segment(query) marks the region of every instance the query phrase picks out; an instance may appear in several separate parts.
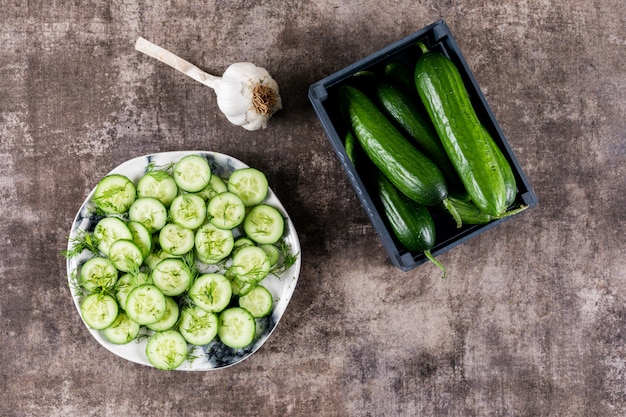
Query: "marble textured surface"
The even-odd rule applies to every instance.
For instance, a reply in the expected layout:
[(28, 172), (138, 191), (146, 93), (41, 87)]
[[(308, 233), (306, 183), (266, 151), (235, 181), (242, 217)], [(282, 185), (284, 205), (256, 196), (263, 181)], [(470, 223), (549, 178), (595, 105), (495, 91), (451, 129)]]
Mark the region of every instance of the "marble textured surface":
[[(434, 1), (312, 0), (298, 2), (217, 0), (97, 1), (0, 0), (0, 246), (1, 416), (254, 416), (623, 416), (626, 412), (626, 189), (626, 10), (621, 0)], [(226, 153), (266, 171), (273, 188), (293, 218), (301, 239), (303, 268), (293, 299), (271, 339), (255, 355), (234, 367), (213, 373), (164, 372), (121, 360), (98, 345), (83, 327), (70, 298), (62, 252), (73, 217), (84, 198), (100, 177), (124, 160), (152, 152), (197, 149)], [(404, 274), (391, 266), (308, 101), (306, 92), (310, 84), (442, 17), (448, 23), (539, 198), (539, 206), (439, 257), (449, 270), (445, 282), (431, 263)], [(279, 83), (285, 107), (264, 131), (248, 132), (229, 124), (219, 112), (212, 90), (133, 50), (138, 35), (162, 45), (209, 72), (219, 74), (233, 61), (250, 61), (267, 68)]]

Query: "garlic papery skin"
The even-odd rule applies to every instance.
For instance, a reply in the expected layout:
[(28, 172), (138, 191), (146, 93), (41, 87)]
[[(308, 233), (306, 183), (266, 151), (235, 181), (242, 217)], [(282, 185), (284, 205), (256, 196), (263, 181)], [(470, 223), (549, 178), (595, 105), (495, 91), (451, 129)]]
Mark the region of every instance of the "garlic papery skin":
[(227, 68), (216, 88), (218, 106), (230, 122), (251, 131), (266, 128), (268, 121), (274, 113), (282, 108), (282, 103), (277, 83), (265, 69), (248, 62), (234, 63)]
[(248, 62), (234, 63), (227, 68), (222, 77), (215, 76), (207, 73), (190, 63), (159, 46), (139, 36), (134, 47), (139, 51), (168, 65), (201, 83), (212, 88), (216, 92), (218, 106), (230, 122), (250, 131), (266, 128), (268, 121), (274, 113), (282, 108), (282, 102), (279, 92), (279, 87), (277, 83), (265, 69)]

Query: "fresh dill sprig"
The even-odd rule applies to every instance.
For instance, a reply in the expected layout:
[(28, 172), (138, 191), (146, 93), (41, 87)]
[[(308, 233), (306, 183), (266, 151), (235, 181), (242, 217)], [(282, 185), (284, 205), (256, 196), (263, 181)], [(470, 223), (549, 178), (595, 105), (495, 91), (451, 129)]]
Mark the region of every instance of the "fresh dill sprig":
[(78, 230), (76, 237), (70, 239), (71, 247), (70, 249), (62, 251), (62, 255), (68, 259), (72, 258), (81, 254), (85, 250), (97, 255), (99, 252), (98, 246), (100, 242), (93, 234), (86, 232), (82, 230)]
[(276, 246), (280, 254), (279, 259), (280, 259), (270, 272), (278, 277), (296, 263), (299, 253), (291, 253), (291, 245), (283, 239)]

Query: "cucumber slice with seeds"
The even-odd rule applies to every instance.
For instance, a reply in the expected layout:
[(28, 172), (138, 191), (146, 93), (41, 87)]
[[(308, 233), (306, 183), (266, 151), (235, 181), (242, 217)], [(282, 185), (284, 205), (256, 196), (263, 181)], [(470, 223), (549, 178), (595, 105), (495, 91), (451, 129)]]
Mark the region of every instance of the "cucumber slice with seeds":
[(270, 268), (270, 261), (266, 252), (261, 248), (257, 246), (247, 246), (239, 249), (232, 257), (232, 265), (230, 270), (240, 281), (247, 282), (257, 283), (264, 279), (268, 275)]
[(159, 231), (159, 243), (162, 249), (173, 255), (183, 255), (193, 249), (195, 236), (193, 230), (181, 226), (173, 223), (168, 223)]
[(188, 356), (188, 346), (186, 341), (178, 331), (172, 329), (161, 332), (157, 332), (150, 337), (146, 346), (146, 356), (150, 363), (158, 369), (167, 370), (171, 370), (176, 368), (182, 364)]
[(117, 217), (105, 217), (100, 220), (95, 227), (93, 234), (99, 243), (98, 244), (98, 248), (103, 254), (108, 255), (109, 249), (112, 243), (121, 239), (133, 239), (132, 234), (126, 222)]
[(210, 199), (207, 205), (207, 214), (210, 222), (215, 226), (222, 229), (232, 229), (240, 225), (244, 220), (246, 212), (246, 208), (242, 199), (235, 194), (230, 192), (223, 192)]
[(158, 263), (165, 259), (176, 258), (180, 258), (180, 256), (172, 254), (164, 250), (157, 250), (159, 251), (154, 251), (144, 259), (144, 264), (151, 272), (158, 264)]
[(259, 204), (251, 209), (246, 216), (243, 223), (244, 230), (247, 236), (259, 244), (274, 244), (281, 238), (284, 232), (284, 219), (279, 211), (275, 208), (266, 204)]
[(133, 289), (128, 295), (126, 300), (125, 311), (129, 318), (141, 325), (146, 325), (154, 323), (161, 319), (164, 315), (166, 311), (166, 302), (164, 294), (155, 286), (150, 284), (144, 284)]
[(234, 245), (234, 237), (231, 230), (220, 229), (209, 223), (207, 223), (198, 229), (195, 236), (195, 249), (197, 258), (202, 262), (208, 264), (214, 264), (224, 259), (232, 252)]
[(189, 268), (181, 258), (170, 258), (160, 261), (151, 273), (151, 277), (153, 284), (157, 286), (166, 296), (177, 296), (183, 294), (190, 284), (192, 280), (192, 274)]
[(179, 331), (188, 343), (199, 346), (208, 344), (214, 339), (218, 331), (218, 316), (214, 313), (205, 311), (197, 306), (190, 306), (182, 310), (179, 323)]
[(108, 214), (121, 214), (127, 211), (136, 198), (136, 188), (134, 183), (126, 176), (118, 174), (110, 174), (99, 181), (96, 187), (93, 198), (98, 208), (102, 211)]
[(154, 323), (148, 324), (147, 328), (154, 331), (164, 331), (173, 328), (178, 320), (180, 311), (177, 302), (171, 297), (167, 296), (165, 297), (166, 305), (165, 313), (161, 319)]
[(118, 278), (118, 271), (111, 261), (102, 257), (94, 257), (89, 259), (81, 266), (79, 274), (79, 285), (90, 292), (96, 292), (103, 289), (110, 289), (115, 285)]
[(216, 273), (210, 273), (202, 275), (195, 280), (188, 291), (188, 294), (197, 306), (208, 312), (218, 312), (227, 307), (230, 302), (232, 295), (232, 291), (230, 281), (224, 275)]
[(122, 239), (114, 242), (109, 249), (109, 259), (119, 271), (126, 272), (137, 271), (143, 262), (143, 254), (141, 249), (131, 240)]
[(257, 169), (249, 167), (236, 170), (231, 174), (228, 180), (228, 190), (233, 193), (238, 195), (242, 200), (246, 206), (250, 207), (260, 203), (265, 199), (269, 191), (268, 182), (265, 174)]
[(193, 194), (182, 194), (175, 198), (170, 207), (169, 213), (172, 222), (186, 228), (194, 230), (201, 226), (206, 221), (206, 203), (200, 196)]
[(103, 336), (110, 342), (114, 344), (126, 344), (136, 339), (140, 330), (140, 325), (132, 320), (122, 311), (120, 311), (115, 321), (109, 326), (103, 330)]
[(266, 317), (271, 313), (273, 306), (273, 297), (269, 290), (265, 286), (258, 285), (245, 295), (239, 298), (239, 306), (249, 311), (253, 317), (258, 318)]
[(92, 329), (101, 330), (107, 328), (114, 322), (118, 315), (119, 309), (117, 302), (111, 295), (100, 293), (93, 293), (86, 296), (80, 304), (80, 309), (82, 317), (86, 324)]
[(265, 251), (269, 258), (270, 264), (271, 267), (275, 266), (277, 263), (280, 257), (280, 252), (278, 248), (274, 245), (272, 244), (264, 244), (259, 246)]
[(121, 276), (118, 280), (115, 287), (116, 289), (115, 296), (121, 308), (125, 309), (127, 297), (130, 292), (135, 288), (141, 285), (151, 283), (149, 275), (143, 272), (136, 273), (138, 274), (131, 273), (127, 273)]
[(229, 347), (236, 349), (243, 348), (249, 345), (253, 342), (256, 331), (256, 323), (254, 318), (249, 311), (240, 307), (232, 307), (223, 311), (219, 317), (219, 322), (218, 335), (223, 344)]
[(228, 191), (227, 186), (223, 179), (216, 175), (211, 175), (210, 182), (209, 180), (209, 185), (202, 190), (196, 193), (194, 193), (202, 198), (206, 201), (208, 201), (216, 195), (220, 193)]
[(134, 203), (130, 207), (128, 213), (130, 220), (141, 223), (152, 233), (160, 230), (167, 223), (167, 209), (163, 203), (157, 199), (152, 197), (137, 198)]
[(178, 187), (173, 177), (168, 172), (156, 170), (158, 171), (150, 171), (140, 178), (137, 184), (137, 195), (139, 198), (146, 197), (152, 197), (157, 199), (163, 203), (167, 208), (178, 194)]
[(132, 239), (135, 243), (141, 250), (144, 258), (148, 256), (151, 253), (153, 244), (152, 243), (152, 236), (149, 230), (141, 223), (133, 221), (129, 221), (127, 224), (132, 236)]
[(173, 169), (173, 176), (179, 188), (188, 192), (199, 192), (208, 186), (211, 178), (211, 169), (206, 159), (198, 155), (188, 155), (179, 160), (175, 165)]

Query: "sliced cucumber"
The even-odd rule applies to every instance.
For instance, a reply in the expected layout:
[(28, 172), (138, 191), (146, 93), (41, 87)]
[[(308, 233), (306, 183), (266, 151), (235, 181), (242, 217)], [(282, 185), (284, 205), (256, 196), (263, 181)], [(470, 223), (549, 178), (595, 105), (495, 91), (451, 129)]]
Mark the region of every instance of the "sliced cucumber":
[(251, 209), (246, 216), (243, 223), (244, 230), (247, 236), (259, 244), (274, 244), (281, 238), (284, 232), (284, 219), (281, 213), (275, 207), (265, 204), (259, 204)]
[(80, 267), (79, 280), (79, 285), (90, 292), (96, 292), (105, 289), (110, 289), (115, 285), (118, 278), (118, 271), (111, 261), (102, 257), (94, 257), (89, 259)]
[(133, 289), (128, 295), (126, 300), (125, 311), (129, 318), (141, 325), (146, 325), (154, 323), (161, 319), (164, 315), (167, 307), (164, 294), (156, 286), (149, 284), (144, 284)]
[(121, 276), (118, 280), (115, 287), (115, 296), (121, 308), (125, 309), (127, 297), (130, 292), (135, 288), (141, 285), (151, 283), (149, 275), (143, 272), (137, 273), (127, 273)]
[(92, 329), (101, 330), (106, 328), (112, 324), (117, 317), (119, 310), (117, 302), (112, 296), (104, 293), (92, 293), (85, 297), (80, 304), (80, 309), (82, 317), (86, 324)]
[(232, 252), (234, 245), (234, 237), (232, 231), (218, 228), (211, 224), (207, 223), (200, 227), (197, 231), (195, 237), (195, 247), (197, 258), (202, 262), (208, 264), (214, 264), (224, 259)]
[(114, 242), (109, 249), (109, 259), (118, 270), (124, 272), (138, 271), (139, 268), (143, 262), (143, 255), (142, 251), (133, 240), (122, 239)]
[(137, 198), (134, 203), (130, 207), (128, 213), (130, 220), (141, 223), (152, 233), (160, 230), (167, 223), (167, 209), (163, 203), (157, 199), (152, 197)]
[(201, 226), (206, 221), (206, 203), (202, 198), (194, 194), (182, 194), (175, 198), (170, 207), (170, 217), (172, 222), (186, 228), (194, 230)]
[(211, 178), (211, 169), (206, 159), (198, 155), (188, 155), (179, 160), (175, 165), (173, 169), (173, 176), (179, 188), (188, 192), (199, 192), (208, 186)]
[(186, 228), (174, 223), (168, 223), (159, 231), (159, 243), (162, 249), (174, 255), (183, 255), (193, 249), (195, 236), (193, 230)]
[(233, 193), (237, 194), (248, 207), (256, 205), (262, 202), (266, 197), (269, 190), (267, 178), (264, 173), (254, 168), (249, 167), (236, 170), (231, 174), (228, 180), (228, 190)]
[(189, 268), (181, 258), (167, 258), (158, 263), (151, 273), (151, 277), (153, 284), (159, 288), (164, 295), (171, 296), (177, 296), (183, 294), (190, 284), (192, 280), (192, 275)]
[(166, 251), (162, 250), (158, 250), (150, 253), (144, 260), (144, 264), (151, 272), (155, 268), (158, 263), (165, 259), (176, 258), (180, 258), (180, 256), (172, 254)]
[(223, 344), (229, 347), (236, 349), (243, 348), (249, 345), (253, 342), (256, 331), (256, 323), (254, 318), (250, 312), (243, 308), (239, 307), (232, 307), (225, 310), (220, 314), (219, 319), (218, 335)]
[(98, 248), (103, 254), (108, 255), (109, 249), (112, 243), (121, 239), (132, 239), (132, 234), (126, 223), (118, 217), (105, 217), (98, 222), (94, 229), (93, 236), (98, 240)]
[(270, 269), (270, 261), (266, 251), (257, 246), (245, 246), (236, 251), (232, 258), (232, 264), (230, 271), (236, 275), (238, 279), (244, 282), (248, 282), (257, 283), (264, 279), (268, 274)]
[(166, 330), (166, 331), (154, 333), (149, 339), (146, 346), (146, 356), (149, 362), (158, 369), (167, 370), (171, 370), (176, 368), (182, 364), (188, 356), (188, 346), (186, 341), (178, 331), (174, 330)]
[(245, 295), (259, 284), (255, 281), (245, 281), (241, 280), (238, 276), (232, 273), (232, 269), (229, 269), (227, 276), (231, 282), (231, 286), (233, 294), (240, 297)]
[(188, 291), (188, 294), (195, 304), (202, 309), (208, 312), (217, 312), (221, 311), (229, 305), (232, 295), (232, 291), (230, 281), (224, 275), (217, 273), (208, 273), (200, 276), (195, 280)]
[(209, 180), (209, 185), (202, 190), (195, 194), (203, 198), (206, 202), (212, 198), (216, 195), (220, 193), (228, 191), (226, 184), (223, 179), (216, 175), (211, 175), (210, 182)]
[(248, 246), (255, 246), (255, 242), (248, 238), (241, 236), (243, 237), (239, 237), (235, 240), (233, 250), (233, 255), (236, 250)]
[(273, 306), (273, 297), (269, 290), (266, 287), (258, 285), (245, 295), (239, 298), (239, 306), (249, 311), (253, 317), (258, 318), (266, 317), (271, 313)]
[(217, 334), (218, 328), (218, 316), (214, 313), (205, 311), (197, 306), (190, 306), (182, 310), (179, 323), (179, 331), (188, 343), (199, 346), (208, 344), (214, 339)]
[(140, 330), (140, 325), (132, 320), (122, 311), (120, 311), (115, 321), (109, 326), (103, 330), (103, 336), (110, 342), (114, 344), (126, 344), (136, 339)]
[(177, 303), (172, 297), (166, 296), (165, 298), (166, 304), (166, 308), (163, 317), (156, 322), (146, 325), (150, 330), (157, 331), (164, 331), (173, 328), (178, 320), (180, 311)]
[(146, 197), (152, 197), (157, 199), (163, 203), (168, 208), (172, 201), (178, 194), (178, 187), (175, 180), (168, 172), (158, 170), (148, 172), (140, 178), (137, 184), (137, 195), (139, 198)]
[(136, 198), (136, 188), (133, 182), (126, 176), (118, 174), (110, 174), (100, 180), (96, 187), (93, 198), (98, 208), (102, 211), (108, 214), (121, 214), (127, 211)]
[(272, 244), (264, 244), (259, 246), (265, 251), (269, 258), (270, 264), (271, 267), (275, 266), (277, 263), (280, 257), (280, 252), (278, 248), (274, 245)]
[(242, 199), (235, 194), (230, 192), (225, 192), (217, 195), (208, 201), (207, 210), (209, 221), (215, 226), (222, 229), (232, 229), (240, 225), (244, 220), (246, 212), (246, 207)]
[(127, 224), (132, 236), (132, 239), (135, 243), (141, 250), (144, 258), (148, 256), (151, 253), (153, 244), (152, 243), (152, 237), (150, 231), (141, 223), (133, 221), (129, 221)]

